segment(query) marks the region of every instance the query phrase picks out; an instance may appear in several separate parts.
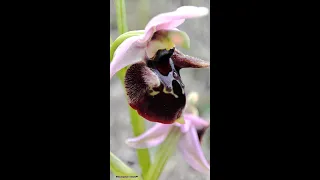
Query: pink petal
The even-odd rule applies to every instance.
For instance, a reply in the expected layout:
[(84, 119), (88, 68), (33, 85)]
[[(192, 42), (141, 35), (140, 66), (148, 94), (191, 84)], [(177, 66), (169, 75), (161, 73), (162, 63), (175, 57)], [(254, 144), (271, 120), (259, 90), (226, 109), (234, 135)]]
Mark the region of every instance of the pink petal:
[(127, 66), (138, 62), (141, 61), (145, 54), (145, 50), (144, 47), (139, 46), (137, 40), (141, 38), (142, 36), (143, 35), (139, 36), (134, 36), (127, 39), (121, 43), (115, 52), (114, 55), (113, 59), (110, 64), (110, 80), (114, 74), (123, 68)]
[(210, 166), (205, 158), (205, 157), (202, 150), (198, 137), (195, 127), (191, 126), (189, 131), (187, 132), (188, 133), (182, 134), (179, 144), (179, 148), (188, 164), (196, 170), (203, 173), (210, 173)]
[(171, 124), (166, 124), (156, 123), (156, 125), (151, 128), (144, 133), (139, 136), (134, 138), (130, 138), (126, 140), (126, 144), (131, 147), (138, 149), (141, 149), (148, 148), (156, 146), (160, 144), (164, 141), (168, 134), (170, 129), (173, 127)]
[(186, 19), (181, 19), (183, 20), (175, 20), (167, 22), (157, 25), (159, 26), (154, 26), (147, 29), (149, 30), (145, 30), (145, 33), (142, 39), (139, 40), (140, 43), (144, 45), (146, 45), (146, 44), (151, 38), (156, 31), (166, 29), (173, 29), (169, 27), (177, 27), (182, 24), (185, 20)]
[(147, 25), (145, 29), (145, 35), (141, 40), (141, 42), (147, 42), (152, 36), (154, 32), (164, 29), (170, 29), (175, 28), (182, 24), (185, 20), (186, 19), (199, 17), (204, 16), (208, 14), (208, 9), (204, 7), (186, 6), (184, 6), (179, 8), (175, 11), (160, 14), (151, 19)]
[(185, 124), (181, 126), (181, 132), (183, 133), (187, 133), (185, 132), (189, 131), (191, 125), (191, 121), (187, 118), (184, 117), (185, 123)]
[(184, 114), (184, 118), (190, 120), (194, 126), (198, 129), (200, 129), (208, 127), (210, 125), (209, 122), (199, 117), (192, 114)]

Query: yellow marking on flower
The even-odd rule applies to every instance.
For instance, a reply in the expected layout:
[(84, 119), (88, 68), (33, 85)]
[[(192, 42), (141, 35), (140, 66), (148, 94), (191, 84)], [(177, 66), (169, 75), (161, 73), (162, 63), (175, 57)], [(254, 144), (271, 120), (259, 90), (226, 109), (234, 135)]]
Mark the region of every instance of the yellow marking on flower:
[(165, 36), (162, 37), (157, 39), (155, 39), (149, 42), (148, 47), (146, 53), (147, 51), (147, 56), (151, 59), (153, 59), (156, 54), (158, 50), (166, 49), (167, 50), (173, 49), (175, 46), (175, 45), (169, 37)]
[(184, 88), (181, 88), (182, 92), (182, 94), (185, 94)]
[(185, 124), (185, 122), (183, 117), (178, 118), (175, 122), (181, 124)]
[(160, 93), (160, 91), (153, 91), (150, 93), (148, 93), (152, 96), (154, 96)]
[(150, 96), (154, 96), (160, 93), (160, 91), (157, 91), (153, 90), (153, 89), (150, 85), (149, 87), (149, 94)]
[(164, 38), (164, 41), (161, 42), (164, 44), (164, 45), (167, 51), (168, 50), (172, 49), (176, 46), (175, 45), (172, 40), (168, 37)]
[(167, 94), (171, 94), (176, 98), (178, 98), (178, 95), (174, 94), (174, 92), (172, 91), (167, 91), (166, 87), (165, 89), (164, 87), (163, 92)]

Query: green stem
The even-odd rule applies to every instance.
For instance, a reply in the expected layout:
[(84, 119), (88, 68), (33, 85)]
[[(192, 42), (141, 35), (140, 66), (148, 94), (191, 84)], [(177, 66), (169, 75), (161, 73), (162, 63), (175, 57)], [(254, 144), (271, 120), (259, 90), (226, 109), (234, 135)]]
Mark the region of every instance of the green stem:
[[(114, 53), (118, 46), (126, 39), (130, 37), (143, 34), (143, 31), (137, 31), (127, 32), (128, 30), (126, 19), (126, 14), (125, 1), (123, 0), (115, 0), (116, 8), (117, 19), (118, 31), (120, 35), (112, 44), (110, 48), (110, 61), (112, 61)], [(138, 115), (136, 111), (129, 107), (133, 132), (134, 136), (138, 136), (144, 132), (146, 128), (145, 127), (144, 120)], [(151, 163), (150, 159), (149, 150), (147, 149), (141, 149), (137, 150), (137, 155), (139, 163), (141, 168), (142, 174), (142, 176), (145, 176), (148, 171), (149, 167)], [(121, 69), (117, 74), (121, 81), (124, 86), (124, 80), (125, 76), (126, 68)]]
[[(145, 126), (145, 121), (142, 117), (138, 115), (137, 111), (136, 111), (130, 107), (129, 106), (130, 111), (131, 121), (132, 128), (134, 136), (138, 136), (145, 132), (146, 127)], [(137, 149), (137, 155), (141, 170), (142, 177), (144, 177), (146, 176), (148, 171), (151, 164), (149, 149)]]
[(123, 0), (115, 0), (116, 10), (117, 19), (117, 23), (119, 35), (120, 35), (128, 31), (127, 23), (126, 18), (126, 14), (125, 1)]
[[(128, 105), (130, 115), (131, 123), (134, 136), (138, 136), (145, 132), (145, 128), (146, 130), (144, 119), (133, 109), (129, 106)], [(146, 176), (150, 166), (151, 165), (150, 154), (148, 149), (136, 149), (138, 160), (141, 170), (142, 177), (144, 177)], [(124, 82), (125, 70), (124, 73), (121, 73), (117, 74), (124, 88)]]
[[(146, 128), (145, 129), (144, 119), (140, 117), (136, 111), (129, 106), (132, 128), (134, 136), (138, 136), (144, 132)], [(149, 167), (151, 163), (149, 151), (148, 149), (137, 149), (137, 155), (142, 174), (143, 178), (147, 173), (149, 169)], [(121, 35), (113, 42), (110, 48), (110, 61), (112, 61), (113, 57), (113, 55), (118, 46), (126, 39), (130, 37), (139, 35), (143, 34), (143, 31), (131, 31), (133, 32), (128, 32)], [(124, 81), (126, 69), (124, 67), (122, 70), (117, 73), (117, 75), (121, 82), (124, 88)]]
[[(141, 177), (139, 177), (138, 174), (124, 163), (110, 151), (110, 169), (113, 174), (117, 176), (134, 176), (134, 177), (128, 179), (137, 179), (141, 180)], [(136, 178), (137, 175), (138, 177)]]
[(144, 179), (147, 180), (158, 180), (164, 168), (167, 161), (172, 155), (175, 152), (177, 144), (180, 138), (181, 132), (180, 134), (180, 129), (177, 127), (173, 127), (170, 132), (166, 139), (160, 146), (155, 156), (155, 159), (153, 164), (150, 168), (146, 176), (144, 176)]

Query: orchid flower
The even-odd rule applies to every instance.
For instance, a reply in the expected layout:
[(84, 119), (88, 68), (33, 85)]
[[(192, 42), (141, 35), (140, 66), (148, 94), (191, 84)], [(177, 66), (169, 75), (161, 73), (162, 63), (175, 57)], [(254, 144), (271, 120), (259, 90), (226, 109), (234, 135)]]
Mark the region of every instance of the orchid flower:
[(112, 61), (110, 65), (110, 79), (118, 71), (127, 66), (132, 65), (126, 70), (125, 81), (125, 87), (128, 98), (129, 105), (139, 113), (139, 115), (152, 122), (158, 122), (166, 124), (173, 124), (181, 115), (186, 103), (186, 98), (182, 81), (179, 72), (181, 68), (204, 68), (209, 67), (209, 63), (194, 57), (185, 55), (178, 50), (174, 45), (180, 45), (184, 47), (189, 47), (189, 37), (185, 32), (181, 31), (176, 28), (183, 23), (186, 19), (200, 17), (204, 16), (208, 14), (208, 9), (204, 7), (184, 6), (172, 12), (160, 14), (151, 19), (144, 29), (144, 34), (131, 37), (122, 42), (116, 50)]
[(209, 126), (209, 122), (201, 118), (197, 115), (198, 113), (194, 106), (190, 103), (188, 108), (185, 110), (190, 112), (183, 115), (185, 124), (174, 123), (172, 124), (166, 124), (158, 123), (147, 131), (139, 136), (134, 138), (130, 138), (126, 140), (126, 144), (133, 148), (140, 149), (154, 147), (162, 143), (166, 138), (170, 130), (174, 127), (179, 127), (182, 134), (181, 134), (179, 142), (178, 147), (188, 164), (193, 168), (198, 171), (204, 173), (210, 173), (210, 166), (205, 157), (202, 150), (201, 145), (201, 141), (205, 131)]

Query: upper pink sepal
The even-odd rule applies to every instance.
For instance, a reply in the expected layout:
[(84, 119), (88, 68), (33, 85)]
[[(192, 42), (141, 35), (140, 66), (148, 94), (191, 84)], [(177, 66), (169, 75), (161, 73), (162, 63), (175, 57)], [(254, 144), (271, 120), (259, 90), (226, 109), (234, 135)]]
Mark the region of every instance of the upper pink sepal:
[[(187, 6), (183, 6), (172, 12), (164, 13), (158, 15), (151, 19), (145, 28), (145, 34), (138, 36), (134, 36), (127, 39), (118, 47), (115, 53), (112, 61), (110, 65), (110, 80), (114, 74), (123, 68), (127, 66), (138, 62), (142, 60), (146, 54), (146, 52), (148, 49), (149, 43), (154, 33), (161, 30), (165, 30), (169, 32), (168, 35), (171, 40), (174, 44), (181, 45), (188, 48), (190, 44), (190, 40), (186, 33), (185, 33), (175, 28), (183, 23), (186, 19), (199, 17), (204, 16), (208, 14), (208, 9), (204, 7)], [(152, 56), (156, 50), (151, 49), (152, 53), (148, 56)]]
[(142, 58), (145, 54), (145, 49), (142, 47), (135, 45), (137, 44), (137, 40), (141, 38), (141, 36), (134, 36), (129, 38), (122, 42), (116, 50), (114, 54), (113, 60), (111, 61), (110, 66), (110, 80), (114, 74), (123, 68), (127, 66), (138, 62), (142, 60)]
[(185, 20), (186, 19), (195, 18), (204, 16), (208, 14), (208, 9), (204, 7), (187, 6), (183, 6), (174, 11), (160, 14), (151, 19), (145, 28), (145, 35), (141, 40), (141, 42), (145, 42), (149, 40), (152, 36), (154, 32), (164, 29), (172, 29), (177, 27), (182, 24)]

